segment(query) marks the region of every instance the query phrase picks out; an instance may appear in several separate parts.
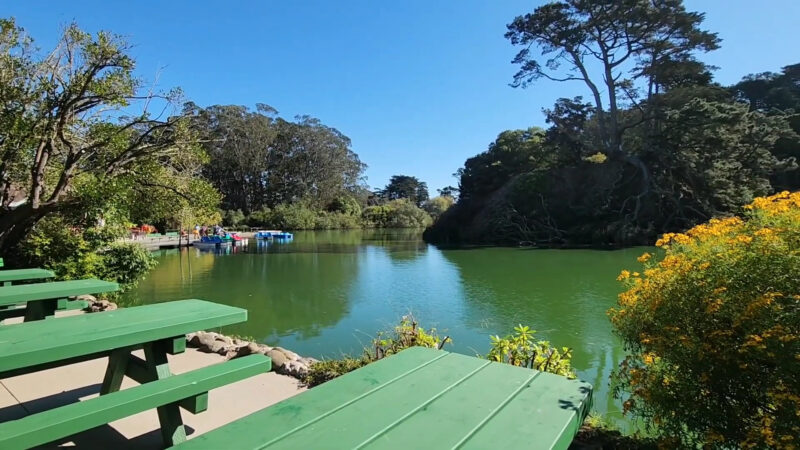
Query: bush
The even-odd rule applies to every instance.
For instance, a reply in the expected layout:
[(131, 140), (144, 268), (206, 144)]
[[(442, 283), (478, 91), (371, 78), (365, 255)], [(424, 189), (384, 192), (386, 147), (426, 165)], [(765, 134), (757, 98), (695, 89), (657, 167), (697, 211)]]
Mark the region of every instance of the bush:
[(630, 354), (615, 372), (614, 381), (616, 396), (625, 397), (624, 411), (637, 417), (677, 445), (716, 448), (770, 448), (794, 446), (800, 434), (800, 270), (800, 193), (784, 193), (758, 199), (746, 208), (745, 217), (716, 220), (695, 227), (684, 234), (667, 234), (655, 244), (666, 251), (659, 263), (647, 252), (640, 259), (644, 266), (642, 273), (623, 271), (619, 277), (627, 287), (609, 313), (614, 326)]
[(248, 225), (252, 227), (267, 227), (271, 219), (271, 210), (268, 208), (265, 208), (251, 212), (249, 216), (245, 220)]
[(350, 216), (360, 216), (362, 212), (361, 204), (355, 198), (348, 196), (340, 196), (331, 202), (327, 207), (327, 212), (339, 213)]
[(391, 332), (380, 332), (373, 341), (371, 348), (365, 348), (360, 357), (345, 356), (340, 359), (324, 360), (312, 365), (303, 381), (309, 388), (325, 382), (407, 348), (415, 346), (422, 346), (432, 348), (441, 348), (449, 338), (440, 338), (435, 329), (427, 331), (419, 326), (412, 316), (404, 316), (396, 327)]
[(118, 282), (121, 286), (121, 291), (127, 290), (135, 286), (144, 275), (157, 265), (157, 261), (148, 250), (137, 244), (131, 243), (112, 243), (109, 248), (101, 252), (102, 260), (102, 265), (97, 271), (97, 275), (101, 278)]
[(492, 348), (486, 357), (490, 360), (533, 369), (544, 372), (554, 373), (572, 379), (577, 377), (571, 366), (571, 359), (572, 353), (571, 349), (565, 347), (560, 351), (552, 346), (548, 341), (534, 341), (532, 336), (536, 333), (527, 326), (520, 325), (514, 328), (514, 334), (501, 338), (497, 336), (491, 336)]
[(340, 376), (369, 364), (372, 360), (366, 353), (360, 357), (356, 358), (348, 356), (344, 356), (340, 359), (332, 359), (320, 361), (312, 365), (303, 379), (303, 383), (308, 387), (313, 387), (331, 380)]
[(271, 219), (267, 225), (278, 229), (295, 230), (303, 230), (314, 229), (316, 224), (316, 219), (317, 213), (313, 210), (300, 203), (282, 204), (277, 206), (272, 210)]
[(21, 253), (26, 265), (46, 268), (55, 271), (57, 279), (63, 280), (95, 277), (119, 283), (122, 292), (132, 287), (157, 263), (150, 252), (136, 244), (113, 242), (119, 235), (119, 227), (112, 226), (83, 228), (69, 224), (62, 216), (51, 216), (39, 222), (33, 232), (28, 235), (21, 245)]
[(431, 224), (432, 220), (429, 214), (418, 207), (408, 199), (403, 198), (394, 200), (382, 205), (368, 207), (364, 210), (363, 215), (366, 226), (384, 228), (424, 228)]
[(245, 223), (245, 215), (241, 210), (237, 209), (238, 210), (226, 210), (222, 215), (222, 221), (223, 225), (233, 227), (237, 227)]
[(454, 198), (450, 196), (437, 196), (427, 201), (423, 204), (423, 208), (431, 217), (434, 221), (438, 219), (438, 217), (451, 207), (455, 202)]
[[(435, 329), (426, 330), (418, 325), (413, 316), (404, 316), (398, 325), (388, 332), (380, 332), (373, 341), (371, 348), (365, 348), (360, 357), (345, 356), (341, 359), (325, 360), (312, 365), (303, 381), (310, 387), (320, 384), (373, 362), (411, 347), (418, 346), (441, 349), (451, 338), (447, 337), (441, 338)], [(492, 338), (492, 349), (487, 356), (489, 360), (527, 367), (573, 378), (575, 374), (570, 365), (571, 350), (564, 348), (559, 352), (546, 341), (533, 342), (532, 338), (534, 333), (530, 328), (520, 325), (514, 329), (516, 334), (502, 339), (496, 336)]]

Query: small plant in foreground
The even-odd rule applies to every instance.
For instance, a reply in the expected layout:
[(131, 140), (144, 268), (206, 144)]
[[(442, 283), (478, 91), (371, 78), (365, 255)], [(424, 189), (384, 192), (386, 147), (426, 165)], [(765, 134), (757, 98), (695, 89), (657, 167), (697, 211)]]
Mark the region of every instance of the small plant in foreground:
[(373, 361), (365, 354), (358, 358), (346, 356), (340, 359), (331, 359), (320, 361), (312, 365), (303, 380), (307, 387), (313, 387), (321, 384), (362, 367)]
[(441, 349), (450, 337), (440, 338), (435, 329), (426, 330), (418, 325), (413, 316), (404, 316), (393, 330), (379, 332), (369, 348), (365, 348), (361, 357), (344, 356), (340, 359), (334, 359), (324, 360), (314, 364), (309, 369), (308, 373), (302, 381), (310, 388), (352, 371), (378, 360), (410, 347), (419, 346)]
[(492, 348), (486, 357), (490, 360), (552, 373), (573, 379), (577, 376), (571, 366), (572, 350), (565, 347), (560, 350), (554, 347), (547, 341), (533, 341), (535, 331), (526, 326), (520, 325), (514, 328), (514, 333), (503, 338), (496, 336), (491, 336)]

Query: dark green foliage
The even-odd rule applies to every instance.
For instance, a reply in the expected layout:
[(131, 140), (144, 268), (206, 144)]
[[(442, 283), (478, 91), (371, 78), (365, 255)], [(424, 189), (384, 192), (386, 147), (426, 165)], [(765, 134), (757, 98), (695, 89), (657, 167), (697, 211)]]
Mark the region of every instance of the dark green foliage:
[(247, 224), (253, 227), (291, 230), (381, 228), (423, 228), (431, 224), (431, 218), (427, 212), (417, 207), (407, 199), (395, 200), (382, 205), (367, 207), (362, 212), (359, 204), (353, 199), (349, 197), (340, 197), (329, 204), (328, 210), (316, 209), (308, 202), (300, 202), (286, 205), (282, 204), (271, 209), (267, 208), (253, 212), (246, 220)]
[(389, 228), (424, 228), (431, 224), (431, 218), (426, 212), (415, 205), (411, 200), (403, 198), (391, 201), (381, 205), (367, 207), (363, 212), (364, 227)]
[(223, 225), (228, 226), (236, 227), (242, 225), (245, 221), (246, 217), (242, 211), (237, 209), (238, 210), (228, 210), (223, 212), (222, 217)]
[(192, 116), (192, 129), (205, 138), (203, 144), (210, 157), (210, 162), (205, 166), (204, 173), (223, 195), (223, 207), (248, 213), (267, 207), (271, 208), (303, 201), (315, 209), (323, 209), (333, 201), (359, 189), (365, 166), (350, 148), (350, 139), (334, 128), (324, 125), (317, 119), (307, 116), (300, 116), (293, 122), (277, 117), (277, 111), (266, 105), (259, 104), (255, 112), (243, 106), (215, 105), (204, 109), (190, 103), (185, 105), (185, 111)]
[[(794, 135), (784, 135), (774, 145), (772, 152), (780, 159), (792, 158), (796, 161), (800, 159), (800, 64), (793, 64), (783, 68), (781, 73), (773, 73), (769, 72), (746, 76), (743, 80), (730, 88), (737, 99), (747, 102), (752, 110), (757, 111), (773, 116), (783, 117), (794, 131)], [(800, 188), (800, 171), (794, 166), (787, 166), (776, 172), (772, 179), (773, 184), (777, 190), (795, 190)]]
[(115, 281), (121, 285), (121, 290), (125, 291), (136, 285), (139, 280), (158, 263), (149, 251), (138, 244), (130, 243), (115, 243), (110, 244), (108, 248), (99, 252), (101, 259), (101, 265), (97, 271), (97, 276), (102, 279)]
[(412, 201), (419, 208), (429, 197), (427, 184), (412, 176), (400, 175), (395, 175), (391, 177), (389, 184), (378, 194), (384, 199), (389, 200), (407, 199)]
[(327, 212), (339, 213), (351, 216), (360, 216), (362, 211), (361, 203), (353, 197), (348, 195), (344, 195), (336, 198), (327, 205)]
[(494, 142), (490, 144), (488, 150), (474, 157), (467, 159), (463, 169), (459, 169), (459, 198), (465, 200), (485, 196), (497, 190), (513, 176), (539, 168), (546, 168), (550, 166), (552, 158), (552, 153), (542, 145), (544, 134), (544, 130), (534, 127), (526, 130), (511, 130), (502, 132)]
[(699, 29), (704, 15), (686, 11), (680, 0), (657, 2), (643, 0), (603, 1), (566, 0), (548, 3), (513, 21), (506, 36), (515, 45), (524, 46), (514, 62), (521, 66), (513, 84), (522, 87), (541, 79), (582, 81), (591, 95), (589, 104), (580, 97), (559, 100), (546, 112), (549, 130), (503, 131), (487, 151), (467, 160), (460, 171), (459, 202), (444, 213), (425, 234), (426, 241), (445, 244), (484, 243), (553, 246), (614, 246), (651, 244), (660, 233), (685, 229), (715, 216), (729, 214), (774, 188), (793, 189), (800, 186), (796, 161), (800, 138), (791, 128), (800, 126), (800, 119), (791, 108), (800, 96), (797, 66), (788, 66), (783, 73), (752, 76), (730, 89), (713, 84), (709, 68), (695, 58), (698, 52), (716, 49), (719, 42), (715, 34)]

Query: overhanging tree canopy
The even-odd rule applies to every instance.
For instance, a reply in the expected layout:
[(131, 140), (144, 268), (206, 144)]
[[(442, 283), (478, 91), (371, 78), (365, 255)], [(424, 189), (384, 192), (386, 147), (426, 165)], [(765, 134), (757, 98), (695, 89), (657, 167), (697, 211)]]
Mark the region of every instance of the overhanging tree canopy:
[[(187, 207), (214, 207), (219, 198), (209, 184), (195, 178), (205, 158), (182, 115), (172, 115), (178, 91), (160, 93), (134, 76), (134, 60), (127, 54), (130, 47), (120, 38), (105, 31), (92, 35), (72, 24), (65, 29), (55, 48), (42, 56), (33, 45), (32, 39), (11, 19), (0, 20), (0, 122), (3, 132), (0, 137), (0, 252), (5, 253), (17, 244), (38, 221), (50, 214), (84, 207), (86, 215), (96, 215), (111, 205), (118, 209), (130, 209), (145, 197), (150, 208), (164, 213)], [(21, 203), (13, 200), (21, 194), (25, 197)]]

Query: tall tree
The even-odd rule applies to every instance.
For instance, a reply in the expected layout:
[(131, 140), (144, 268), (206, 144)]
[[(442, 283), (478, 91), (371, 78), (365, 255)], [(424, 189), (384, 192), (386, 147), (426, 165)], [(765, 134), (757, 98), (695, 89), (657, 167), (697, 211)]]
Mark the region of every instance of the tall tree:
[(278, 112), (265, 104), (258, 104), (255, 112), (244, 106), (232, 105), (218, 105), (202, 108), (192, 103), (184, 105), (184, 109), (192, 118), (192, 126), (201, 138), (210, 160), (204, 169), (204, 174), (223, 195), (222, 207), (227, 210), (240, 210), (247, 213), (260, 209), (266, 205), (268, 185), (267, 177), (271, 169), (270, 150), (278, 133), (274, 115)]
[(270, 170), (267, 181), (269, 187), (267, 193), (269, 206), (303, 200), (310, 202), (314, 206), (322, 208), (341, 195), (356, 193), (363, 183), (363, 176), (366, 166), (352, 150), (350, 139), (338, 130), (323, 124), (317, 119), (309, 116), (297, 116), (295, 123), (281, 119), (277, 121), (278, 132), (275, 140), (270, 148)]
[(3, 129), (0, 142), (0, 253), (7, 253), (45, 216), (87, 207), (87, 214), (99, 214), (113, 202), (120, 208), (130, 204), (131, 196), (144, 191), (168, 195), (173, 207), (193, 203), (191, 196), (199, 190), (198, 202), (214, 203), (214, 194), (202, 181), (196, 179), (203, 155), (188, 129), (183, 116), (169, 116), (178, 92), (157, 93), (133, 76), (134, 62), (128, 54), (129, 46), (120, 38), (104, 31), (92, 36), (72, 24), (65, 29), (55, 48), (42, 57), (37, 56), (32, 40), (12, 19), (0, 20), (0, 124)]
[(532, 170), (549, 168), (553, 159), (552, 153), (542, 145), (545, 134), (541, 128), (532, 127), (524, 130), (507, 130), (500, 133), (495, 141), (490, 144), (488, 150), (466, 160), (463, 168), (459, 170), (459, 198), (464, 200), (476, 197), (484, 196), (498, 189), (515, 175), (528, 172)]
[(786, 120), (794, 132), (790, 135), (784, 135), (776, 142), (772, 149), (773, 154), (778, 158), (790, 160), (795, 164), (786, 164), (784, 169), (773, 175), (772, 182), (777, 189), (786, 190), (793, 190), (800, 189), (800, 171), (796, 163), (800, 158), (800, 63), (784, 67), (780, 73), (768, 72), (746, 76), (742, 81), (729, 88), (736, 98), (749, 104), (751, 110), (758, 111), (771, 116), (779, 116)]
[[(591, 94), (602, 150), (611, 160), (620, 160), (635, 166), (640, 174), (642, 191), (637, 199), (642, 197), (650, 187), (650, 173), (640, 157), (624, 148), (624, 134), (630, 129), (650, 118), (652, 113), (645, 106), (652, 96), (677, 79), (689, 78), (688, 73), (698, 76), (706, 67), (694, 59), (693, 53), (717, 49), (719, 42), (716, 34), (700, 29), (704, 16), (700, 13), (686, 11), (681, 0), (563, 0), (550, 2), (535, 9), (533, 13), (517, 17), (508, 27), (507, 38), (515, 45), (524, 47), (512, 61), (521, 67), (514, 77), (513, 87), (524, 87), (541, 78), (559, 82), (572, 81), (582, 82)], [(541, 54), (537, 57), (530, 49), (537, 46)]]
[(419, 207), (429, 198), (428, 190), (426, 183), (413, 176), (401, 175), (393, 175), (386, 187), (381, 192), (381, 196), (389, 200), (394, 200), (404, 198), (411, 200)]

